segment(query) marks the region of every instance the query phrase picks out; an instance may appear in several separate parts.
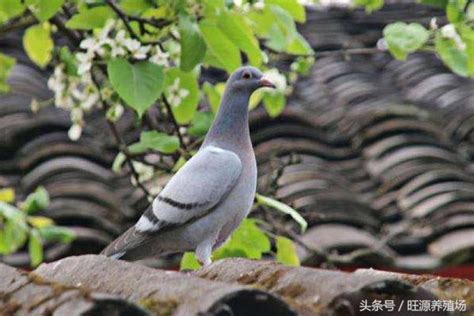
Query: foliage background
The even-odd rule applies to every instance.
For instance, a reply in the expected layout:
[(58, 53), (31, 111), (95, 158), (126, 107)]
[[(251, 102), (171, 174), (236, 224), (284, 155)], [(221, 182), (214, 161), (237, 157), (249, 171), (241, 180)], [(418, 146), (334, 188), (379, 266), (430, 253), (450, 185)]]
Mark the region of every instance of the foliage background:
[[(243, 64), (250, 64), (260, 68), (277, 83), (278, 90), (257, 92), (251, 100), (251, 110), (261, 103), (272, 118), (278, 116), (284, 108), (293, 84), (299, 76), (307, 74), (314, 61), (314, 52), (297, 30), (296, 23), (305, 23), (304, 6), (295, 0), (237, 1), (191, 0), (121, 0), (74, 1), (62, 0), (3, 0), (0, 4), (0, 22), (6, 27), (17, 24), (24, 25), (23, 45), (28, 57), (39, 67), (52, 72), (47, 86), (54, 92), (54, 99), (44, 102), (32, 101), (32, 110), (52, 105), (68, 110), (73, 123), (68, 136), (74, 140), (80, 139), (85, 123), (84, 115), (98, 109), (113, 132), (118, 153), (113, 166), (115, 172), (129, 174), (132, 183), (141, 189), (151, 199), (160, 189), (149, 184), (164, 173), (174, 173), (195, 152), (213, 119), (224, 87), (224, 83), (203, 81), (205, 71), (216, 70), (220, 79)], [(395, 58), (403, 60), (411, 53), (421, 50), (436, 53), (453, 72), (463, 76), (474, 76), (474, 35), (472, 27), (474, 6), (466, 0), (420, 0), (426, 4), (446, 9), (447, 22), (442, 26), (434, 19), (429, 26), (413, 23), (396, 22), (387, 26), (377, 49), (390, 51)], [(15, 202), (14, 192), (6, 188), (0, 206), (0, 253), (6, 254), (16, 251), (27, 242), (34, 266), (42, 261), (41, 244), (52, 240), (70, 241), (73, 236), (46, 218), (35, 218), (32, 213), (47, 206), (47, 193), (40, 188), (23, 203)], [(215, 253), (215, 259), (227, 256), (243, 256), (257, 259), (269, 254), (286, 264), (299, 264), (291, 239), (262, 231), (262, 224), (255, 220), (246, 220), (226, 245)], [(115, 127), (125, 111), (135, 111), (137, 124), (143, 131), (135, 143), (127, 143)], [(305, 229), (306, 223), (293, 209), (269, 197), (258, 196), (256, 206), (264, 205), (290, 215)], [(16, 60), (0, 53), (0, 91), (8, 91), (7, 77)], [(355, 0), (353, 5), (362, 6), (369, 12), (383, 7), (383, 0)], [(182, 263), (182, 268), (196, 268), (192, 254), (185, 254)], [(174, 127), (170, 130), (152, 120), (156, 113)], [(291, 59), (290, 67), (281, 71), (279, 61)], [(59, 38), (67, 38), (69, 45), (59, 45)]]

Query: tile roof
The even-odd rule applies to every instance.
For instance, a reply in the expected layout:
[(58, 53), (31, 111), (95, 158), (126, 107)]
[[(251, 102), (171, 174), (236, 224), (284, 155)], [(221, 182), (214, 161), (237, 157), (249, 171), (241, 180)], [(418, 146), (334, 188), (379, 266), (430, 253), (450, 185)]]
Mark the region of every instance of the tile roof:
[[(380, 315), (419, 315), (413, 309), (415, 304), (409, 302), (428, 302), (432, 310), (428, 315), (465, 315), (472, 314), (474, 282), (465, 280), (443, 278), (427, 275), (417, 276), (366, 269), (361, 269), (351, 273), (338, 271), (298, 267), (289, 267), (273, 262), (242, 259), (224, 259), (196, 272), (187, 273), (159, 270), (95, 255), (86, 255), (66, 258), (54, 263), (44, 264), (29, 274), (17, 272), (12, 268), (0, 265), (0, 272), (3, 276), (5, 268), (10, 276), (0, 282), (0, 306), (14, 303), (17, 308), (26, 308), (37, 302), (35, 307), (50, 306), (52, 312), (60, 294), (49, 293), (46, 288), (51, 285), (74, 292), (78, 286), (83, 293), (100, 293), (111, 296), (115, 301), (128, 304), (127, 308), (142, 308), (153, 315), (207, 315), (211, 316), (224, 315), (314, 315), (364, 315), (360, 308), (366, 303), (380, 302), (383, 306)], [(17, 291), (19, 280), (28, 279), (29, 287)], [(453, 314), (445, 310), (450, 308), (448, 302), (452, 302)], [(394, 313), (389, 311), (389, 302), (396, 309)], [(40, 292), (30, 287), (40, 287), (44, 290)], [(19, 292), (32, 293), (28, 296), (22, 296)], [(12, 283), (11, 278), (17, 279)]]
[[(308, 78), (300, 79), (289, 105), (280, 117), (270, 120), (262, 109), (252, 112), (250, 125), (260, 170), (259, 188), (261, 192), (272, 194), (299, 210), (309, 222), (311, 228), (300, 238), (303, 243), (330, 253), (337, 252), (346, 264), (412, 270), (432, 270), (446, 266), (473, 263), (474, 193), (473, 159), (474, 155), (473, 118), (473, 81), (455, 76), (431, 55), (417, 54), (405, 62), (395, 61), (386, 54), (345, 56), (337, 55), (320, 58)], [(15, 186), (21, 197), (40, 185), (44, 185), (51, 194), (51, 206), (43, 213), (61, 224), (71, 226), (79, 236), (71, 246), (54, 244), (46, 246), (46, 259), (52, 261), (68, 255), (97, 252), (134, 221), (147, 204), (142, 194), (131, 186), (128, 179), (114, 174), (109, 170), (115, 154), (111, 138), (102, 122), (92, 115), (87, 118), (89, 127), (77, 143), (66, 138), (70, 123), (67, 113), (50, 106), (33, 115), (29, 110), (32, 97), (42, 100), (51, 97), (45, 85), (46, 75), (33, 68), (23, 54), (18, 34), (0, 40), (2, 51), (15, 55), (20, 60), (10, 79), (14, 91), (0, 97), (0, 186)], [(367, 16), (360, 10), (308, 11), (308, 22), (300, 29), (317, 50), (336, 50), (348, 47), (372, 47), (380, 37), (384, 23), (399, 19), (425, 21), (441, 13), (424, 7), (394, 1), (383, 10)], [(133, 115), (127, 115), (118, 123), (129, 143), (137, 138), (139, 132), (133, 126)], [(1, 259), (6, 263), (18, 266), (28, 266), (29, 258), (25, 251)], [(299, 252), (304, 263), (318, 265), (313, 253), (302, 247)], [(292, 227), (292, 222), (276, 217), (276, 221)], [(262, 211), (255, 216), (269, 217), (268, 212)]]

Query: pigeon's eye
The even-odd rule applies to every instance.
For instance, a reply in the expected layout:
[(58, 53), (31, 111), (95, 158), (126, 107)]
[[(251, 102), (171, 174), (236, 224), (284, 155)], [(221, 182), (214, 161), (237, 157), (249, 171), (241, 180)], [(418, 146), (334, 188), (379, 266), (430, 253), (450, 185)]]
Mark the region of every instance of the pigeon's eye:
[(246, 72), (243, 73), (242, 76), (243, 79), (250, 79), (252, 78), (252, 74), (251, 73), (246, 71)]

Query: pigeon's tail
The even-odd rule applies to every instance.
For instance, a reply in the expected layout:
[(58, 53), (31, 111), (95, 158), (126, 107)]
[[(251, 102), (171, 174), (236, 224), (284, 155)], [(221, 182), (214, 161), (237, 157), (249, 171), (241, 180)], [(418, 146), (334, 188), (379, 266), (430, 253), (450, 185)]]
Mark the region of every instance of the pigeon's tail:
[(133, 226), (107, 246), (100, 254), (116, 259), (129, 260), (137, 260), (131, 257), (135, 257), (128, 254), (135, 253), (134, 249), (135, 250), (145, 243), (150, 239), (150, 235), (141, 233), (135, 229), (135, 226)]
[(121, 252), (120, 252), (110, 255), (110, 258), (117, 259), (117, 260), (122, 258), (126, 253), (125, 251)]

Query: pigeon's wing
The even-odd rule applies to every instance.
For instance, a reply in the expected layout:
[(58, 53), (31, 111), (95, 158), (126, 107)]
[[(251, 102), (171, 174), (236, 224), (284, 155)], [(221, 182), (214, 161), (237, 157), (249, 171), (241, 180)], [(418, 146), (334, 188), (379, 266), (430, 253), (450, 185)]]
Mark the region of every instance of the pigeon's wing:
[(231, 151), (226, 150), (213, 146), (208, 146), (199, 152), (186, 163), (170, 181), (155, 199), (153, 203), (152, 212), (143, 215), (142, 219), (137, 223), (136, 228), (143, 231), (155, 231), (166, 225), (180, 225), (205, 214), (218, 204), (234, 186), (241, 173), (242, 166), (239, 157)]
[(175, 175), (155, 199), (150, 207), (141, 217), (135, 226), (117, 239), (103, 252), (107, 255), (113, 248), (113, 253), (119, 253), (135, 247), (144, 242), (153, 234), (167, 227), (176, 227), (203, 216), (212, 210), (219, 202), (223, 200), (235, 184), (241, 173), (242, 165), (238, 156), (233, 152), (213, 146), (207, 146), (190, 159)]

